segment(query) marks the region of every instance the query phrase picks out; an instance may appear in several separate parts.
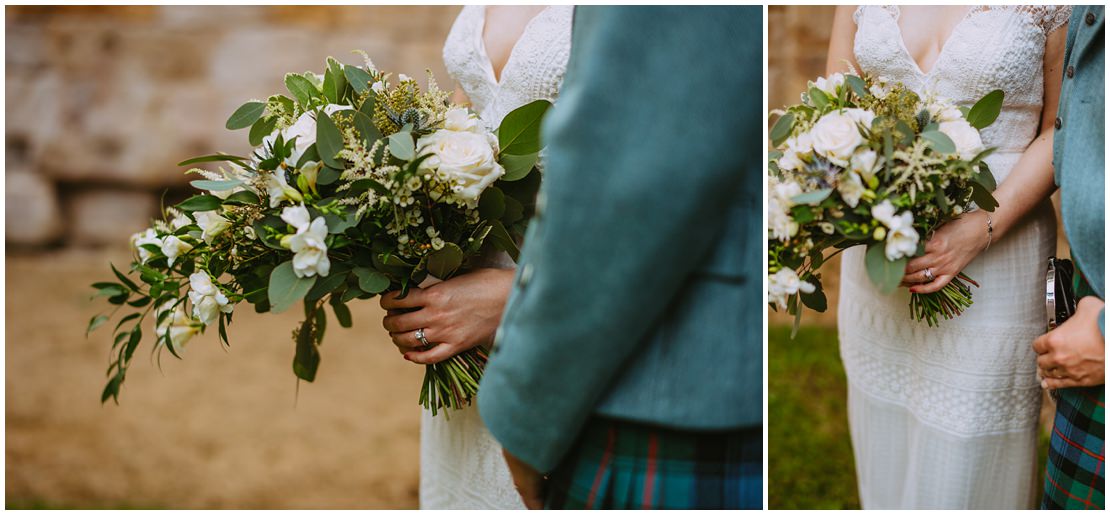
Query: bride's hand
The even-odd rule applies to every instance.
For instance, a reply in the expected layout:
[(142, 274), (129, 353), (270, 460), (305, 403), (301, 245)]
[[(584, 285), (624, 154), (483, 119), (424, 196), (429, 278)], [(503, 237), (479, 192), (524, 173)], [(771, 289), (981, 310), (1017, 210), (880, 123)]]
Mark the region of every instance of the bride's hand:
[[(423, 289), (413, 287), (404, 299), (398, 299), (396, 291), (383, 294), (380, 305), (390, 313), (383, 320), (383, 325), (406, 360), (421, 364), (432, 364), (440, 362), (471, 348), (490, 342), (497, 328), (512, 285), (513, 270), (479, 269)], [(417, 329), (424, 329), (424, 337), (433, 347), (425, 350), (416, 336)]]
[[(908, 287), (912, 293), (932, 293), (940, 290), (962, 271), (974, 258), (986, 248), (988, 241), (987, 229), (988, 225), (988, 213), (978, 210), (966, 214), (941, 226), (926, 243), (924, 255), (914, 258), (907, 263), (902, 285)], [(934, 279), (929, 281), (927, 270), (931, 273)]]

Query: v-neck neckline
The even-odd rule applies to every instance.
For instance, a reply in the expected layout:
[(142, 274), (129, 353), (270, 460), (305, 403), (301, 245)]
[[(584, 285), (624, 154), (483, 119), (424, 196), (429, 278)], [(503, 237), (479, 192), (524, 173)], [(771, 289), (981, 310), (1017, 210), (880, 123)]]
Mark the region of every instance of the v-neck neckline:
[(924, 71), (917, 60), (909, 50), (905, 42), (904, 32), (899, 22), (902, 16), (902, 11), (901, 6), (895, 4), (893, 13), (891, 13), (891, 20), (895, 26), (898, 34), (899, 45), (906, 57), (913, 65), (917, 73), (921, 76), (928, 77), (937, 69), (946, 55), (950, 43), (962, 26), (977, 10), (977, 6), (971, 6), (952, 27), (948, 35), (942, 44), (936, 58), (933, 63), (928, 72)]
[(507, 58), (499, 73), (494, 70), (494, 66), (486, 48), (484, 33), (486, 25), (487, 6), (482, 6), (481, 21), (477, 35), (478, 41), (477, 45), (492, 83), (497, 87), (501, 87), (505, 75), (505, 71), (509, 68), (517, 49), (537, 19), (544, 15), (550, 9), (550, 5), (541, 10), (532, 17), (525, 26), (520, 35), (511, 48)]

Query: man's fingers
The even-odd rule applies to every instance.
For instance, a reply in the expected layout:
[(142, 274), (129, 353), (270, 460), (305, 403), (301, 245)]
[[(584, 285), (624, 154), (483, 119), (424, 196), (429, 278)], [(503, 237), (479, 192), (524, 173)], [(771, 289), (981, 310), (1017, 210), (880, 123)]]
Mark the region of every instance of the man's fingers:
[(1032, 345), (1033, 350), (1038, 354), (1044, 354), (1049, 352), (1050, 341), (1049, 334), (1052, 333), (1047, 333), (1035, 339)]
[(912, 287), (910, 291), (914, 293), (934, 293), (939, 291), (951, 281), (954, 276), (946, 274), (944, 275), (937, 275), (933, 281)]
[(1078, 381), (1072, 378), (1059, 378), (1061, 379), (1045, 377), (1041, 382), (1042, 389), (1056, 389), (1069, 388), (1085, 386)]
[(1060, 367), (1060, 363), (1058, 362), (1057, 357), (1054, 353), (1048, 352), (1050, 353), (1039, 354), (1037, 358), (1037, 365), (1040, 370), (1044, 372), (1051, 371)]

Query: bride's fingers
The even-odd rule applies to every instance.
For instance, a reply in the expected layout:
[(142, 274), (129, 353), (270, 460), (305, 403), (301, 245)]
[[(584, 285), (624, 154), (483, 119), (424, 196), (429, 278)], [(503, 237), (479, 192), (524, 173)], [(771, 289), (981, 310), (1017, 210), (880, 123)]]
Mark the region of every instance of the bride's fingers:
[(404, 358), (415, 363), (428, 365), (438, 363), (451, 357), (460, 352), (455, 345), (445, 343), (441, 343), (425, 351), (415, 351), (404, 353)]
[[(419, 350), (424, 346), (416, 336), (415, 330), (407, 332), (402, 332), (390, 333), (390, 336), (395, 345), (402, 354), (413, 351)], [(432, 339), (433, 333), (426, 329), (425, 339), (431, 342), (435, 341)]]
[(909, 289), (913, 293), (933, 293), (939, 291), (951, 281), (953, 277), (952, 275), (945, 274), (943, 275), (937, 275), (933, 281), (927, 283), (915, 285)]
[(419, 288), (414, 287), (409, 290), (408, 295), (402, 299), (398, 297), (401, 291), (393, 291), (385, 293), (381, 295), (380, 304), (382, 308), (388, 310), (403, 309), (421, 307), (425, 305), (425, 291)]
[(930, 282), (925, 271), (929, 269), (922, 269), (912, 273), (908, 273), (903, 277), (902, 284), (904, 286), (912, 286), (916, 284), (926, 283)]
[(936, 266), (934, 262), (935, 261), (930, 255), (926, 254), (926, 255), (916, 257), (910, 260), (906, 265), (904, 273), (907, 275), (922, 272), (928, 268)]
[(430, 315), (426, 309), (393, 315), (388, 315), (383, 318), (383, 326), (389, 333), (400, 333), (414, 331), (418, 329), (427, 327), (430, 323)]

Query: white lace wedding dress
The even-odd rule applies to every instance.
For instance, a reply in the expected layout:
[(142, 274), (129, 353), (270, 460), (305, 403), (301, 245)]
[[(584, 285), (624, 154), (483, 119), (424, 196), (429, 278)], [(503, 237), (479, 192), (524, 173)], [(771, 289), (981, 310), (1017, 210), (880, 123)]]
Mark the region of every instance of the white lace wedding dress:
[[(1051, 205), (1045, 202), (1002, 240), (996, 242), (964, 270), (983, 287), (974, 290), (974, 305), (956, 320), (943, 320), (937, 329), (909, 319), (907, 289), (888, 295), (879, 294), (866, 275), (863, 246), (844, 252), (838, 322), (841, 354), (849, 381), (849, 421), (863, 508), (1033, 508), (1041, 486), (1036, 483), (1036, 432), (1041, 395), (1031, 342), (1045, 330), (1043, 283), (1046, 260), (1054, 252), (1056, 220)], [(897, 21), (901, 13), (897, 7), (863, 6), (856, 11), (855, 56), (863, 71), (901, 81), (919, 93), (929, 90), (968, 106), (993, 89), (1005, 90), (1005, 103), (998, 119), (982, 132), (984, 143), (999, 150), (985, 160), (1001, 183), (1038, 132), (1043, 98), (1043, 60), (1046, 36), (1066, 23), (1071, 8), (1051, 6), (974, 7), (951, 33), (932, 69), (925, 73), (907, 52)]]
[[(443, 55), (448, 72), (464, 91), (483, 122), (493, 129), (499, 126), (503, 117), (515, 108), (538, 99), (555, 100), (565, 72), (570, 50), (572, 6), (554, 6), (544, 9), (529, 22), (513, 49), (497, 80), (483, 41), (486, 9), (482, 6), (467, 6), (462, 9), (446, 40)], [(440, 414), (434, 418), (426, 409), (422, 417), (420, 503), (421, 509), (525, 509), (515, 490), (499, 446), (483, 424), (475, 404), (467, 408), (451, 411), (448, 418)], [(512, 261), (503, 255), (486, 264), (492, 267), (512, 266)]]

